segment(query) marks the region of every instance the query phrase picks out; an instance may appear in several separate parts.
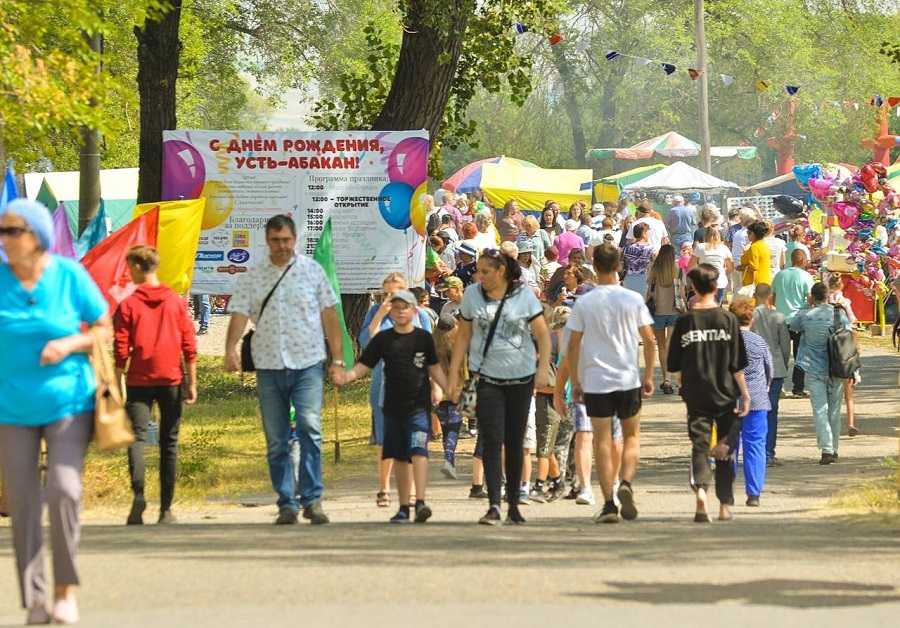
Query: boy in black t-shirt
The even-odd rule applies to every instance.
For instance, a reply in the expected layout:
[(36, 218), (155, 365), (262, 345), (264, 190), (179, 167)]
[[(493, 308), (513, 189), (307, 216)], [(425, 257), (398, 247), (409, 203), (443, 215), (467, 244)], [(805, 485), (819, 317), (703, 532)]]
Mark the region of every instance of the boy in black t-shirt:
[(681, 372), (681, 395), (687, 406), (689, 436), (692, 442), (692, 463), (691, 484), (696, 493), (695, 523), (709, 523), (707, 491), (710, 473), (708, 460), (713, 422), (716, 426), (718, 442), (711, 452), (717, 461), (715, 475), (716, 495), (720, 502), (719, 520), (726, 521), (732, 518), (729, 507), (734, 503), (733, 490), (734, 468), (731, 460), (741, 432), (741, 418), (747, 415), (750, 407), (750, 397), (742, 371), (747, 365), (746, 351), (737, 318), (716, 304), (718, 269), (708, 264), (701, 264), (690, 271), (688, 278), (698, 296), (692, 311), (677, 320), (670, 343), (667, 365), (669, 372)]
[(424, 523), (433, 514), (425, 502), (425, 490), (427, 478), (427, 448), (430, 429), (431, 404), (441, 401), (441, 389), (447, 390), (446, 376), (439, 365), (432, 336), (427, 332), (414, 326), (412, 322), (417, 313), (417, 300), (411, 292), (402, 290), (392, 294), (390, 315), (395, 327), (379, 332), (367, 346), (358, 363), (352, 369), (336, 374), (335, 384), (341, 386), (353, 381), (369, 372), (381, 360), (385, 362), (384, 377), (385, 394), (383, 406), (385, 421), (383, 458), (395, 459), (395, 475), (401, 507), (390, 521), (395, 524), (411, 522), (409, 502), (411, 488), (408, 464), (412, 464), (416, 489), (415, 518), (416, 523)]

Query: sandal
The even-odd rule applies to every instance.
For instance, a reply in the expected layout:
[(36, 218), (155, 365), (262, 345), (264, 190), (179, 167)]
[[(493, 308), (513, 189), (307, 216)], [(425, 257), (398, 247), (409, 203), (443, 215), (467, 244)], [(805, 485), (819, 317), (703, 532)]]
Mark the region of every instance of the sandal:
[(858, 435), (859, 431), (857, 427), (855, 426), (850, 426), (848, 429), (848, 436), (850, 437), (854, 437)]
[(378, 507), (390, 507), (390, 497), (387, 493), (383, 491), (379, 491), (376, 495), (376, 503)]

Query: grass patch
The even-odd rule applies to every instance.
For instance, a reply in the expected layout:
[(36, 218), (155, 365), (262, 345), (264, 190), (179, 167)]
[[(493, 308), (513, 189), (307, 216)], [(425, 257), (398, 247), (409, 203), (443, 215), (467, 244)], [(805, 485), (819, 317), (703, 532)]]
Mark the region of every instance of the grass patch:
[[(186, 406), (179, 436), (179, 468), (176, 489), (176, 501), (181, 504), (214, 501), (236, 501), (242, 497), (272, 493), (265, 456), (265, 445), (255, 387), (255, 376), (223, 373), (220, 358), (200, 356), (198, 364), (198, 384), (200, 399), (195, 406)], [(323, 470), (326, 482), (375, 472), (374, 450), (366, 445), (370, 429), (370, 412), (368, 402), (368, 381), (359, 381), (340, 391), (337, 425), (334, 409), (335, 396), (331, 385), (326, 383), (323, 413)], [(87, 508), (118, 506), (130, 503), (131, 493), (126, 451), (100, 452), (92, 447), (88, 454), (84, 474), (84, 501)], [(148, 500), (158, 500), (158, 447), (146, 446), (147, 473), (146, 482)], [(342, 462), (334, 465), (334, 447), (337, 426), (342, 444)]]
[(888, 457), (883, 462), (886, 473), (882, 478), (861, 483), (839, 492), (832, 500), (832, 505), (837, 508), (856, 513), (883, 515), (891, 522), (900, 525), (900, 475), (898, 475), (898, 462), (896, 457)]

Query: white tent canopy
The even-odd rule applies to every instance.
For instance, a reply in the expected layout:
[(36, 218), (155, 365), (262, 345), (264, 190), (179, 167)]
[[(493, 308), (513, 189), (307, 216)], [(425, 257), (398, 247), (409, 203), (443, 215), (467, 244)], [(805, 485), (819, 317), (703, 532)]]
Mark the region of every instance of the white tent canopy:
[[(41, 186), (42, 181), (46, 179), (54, 195), (58, 201), (74, 201), (79, 199), (79, 179), (80, 175), (78, 171), (62, 171), (64, 172), (32, 173), (25, 173), (24, 177), (27, 197), (31, 199), (36, 198)], [(138, 168), (100, 170), (100, 180), (101, 196), (106, 200), (133, 200), (137, 198), (138, 175)]]
[(625, 186), (624, 191), (655, 190), (678, 191), (696, 191), (719, 192), (729, 189), (739, 189), (738, 185), (732, 182), (723, 180), (703, 172), (683, 162), (677, 162), (645, 178)]

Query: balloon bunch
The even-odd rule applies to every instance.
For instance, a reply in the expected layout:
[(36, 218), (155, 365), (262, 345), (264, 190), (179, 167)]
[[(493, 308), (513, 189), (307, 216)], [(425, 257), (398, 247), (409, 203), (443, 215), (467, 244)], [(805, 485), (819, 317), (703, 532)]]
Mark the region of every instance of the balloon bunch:
[(900, 195), (888, 184), (886, 171), (882, 163), (872, 162), (863, 166), (853, 175), (842, 179), (839, 172), (830, 171), (818, 164), (805, 164), (794, 168), (795, 178), (802, 187), (808, 190), (813, 204), (830, 211), (833, 215), (832, 226), (840, 226), (848, 243), (846, 251), (860, 275), (859, 281), (866, 287), (873, 285), (883, 291), (886, 278), (885, 267), (890, 275), (896, 275), (900, 268), (900, 247), (893, 245), (889, 251), (877, 236), (878, 223), (882, 222), (889, 233), (896, 225), (895, 211), (900, 208)]

